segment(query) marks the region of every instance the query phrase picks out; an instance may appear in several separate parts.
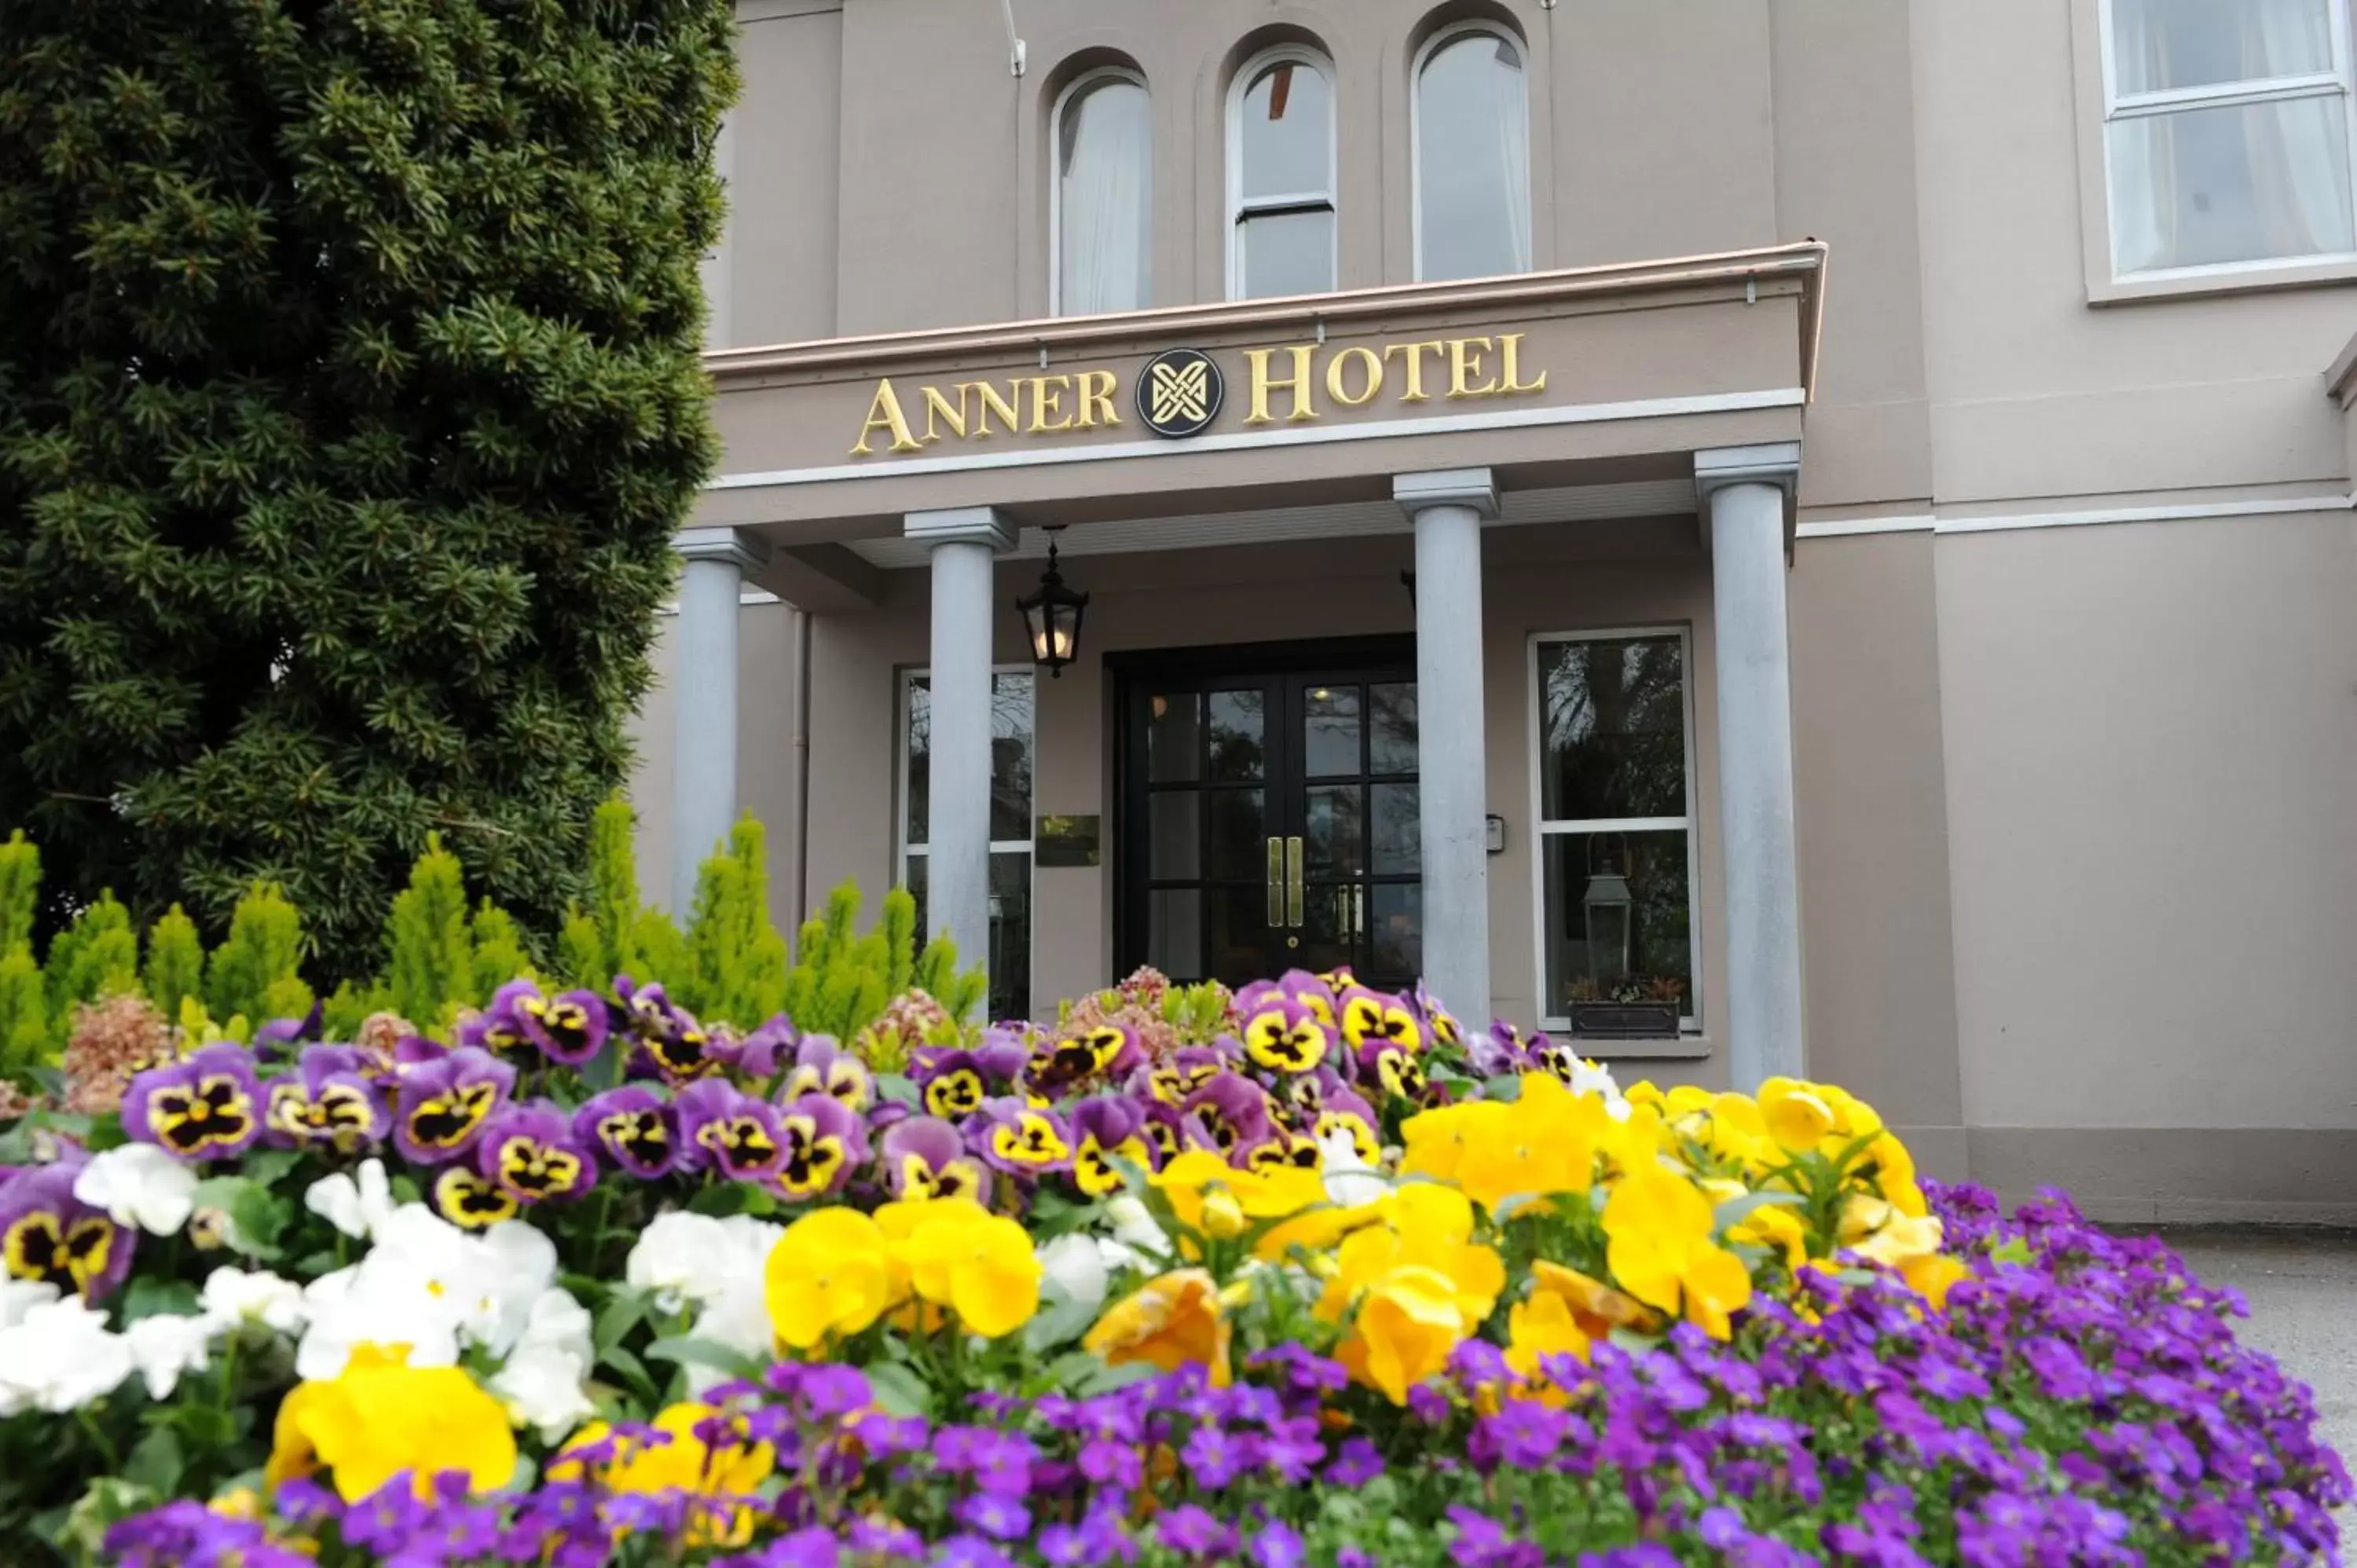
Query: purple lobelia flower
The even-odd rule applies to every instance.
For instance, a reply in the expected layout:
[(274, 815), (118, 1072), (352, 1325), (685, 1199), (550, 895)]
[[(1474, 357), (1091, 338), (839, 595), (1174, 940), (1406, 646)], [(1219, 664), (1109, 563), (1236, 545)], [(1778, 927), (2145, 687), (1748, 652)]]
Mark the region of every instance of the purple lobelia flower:
[(711, 1037), (692, 1015), (671, 1002), (661, 984), (637, 985), (628, 975), (617, 978), (616, 993), (619, 1001), (620, 1025), (636, 1045), (631, 1062), (634, 1070), (651, 1073), (675, 1086), (708, 1078), (725, 1064), (713, 1050)]
[(356, 1046), (312, 1045), (303, 1049), (296, 1071), (273, 1079), (268, 1086), (264, 1121), (266, 1141), (279, 1147), (313, 1147), (346, 1155), (381, 1144), (391, 1128), (390, 1113), (366, 1074), (364, 1055)]
[(855, 1170), (866, 1162), (869, 1151), (864, 1120), (830, 1095), (812, 1092), (787, 1102), (779, 1111), (783, 1155), (771, 1184), (789, 1199), (806, 1200), (838, 1191)]
[(813, 1093), (828, 1096), (854, 1113), (866, 1111), (873, 1092), (872, 1078), (865, 1063), (823, 1034), (802, 1036), (778, 1092), (780, 1103)]
[(1244, 1054), (1254, 1066), (1268, 1071), (1285, 1074), (1307, 1073), (1319, 1067), (1336, 1045), (1330, 1026), (1319, 1020), (1309, 1009), (1280, 993), (1265, 997), (1250, 1011), (1242, 1013), (1241, 1038)]
[(1118, 1161), (1149, 1171), (1159, 1164), (1146, 1133), (1146, 1109), (1127, 1097), (1100, 1097), (1084, 1101), (1072, 1109), (1072, 1125), (1078, 1140), (1071, 1161), (1075, 1183), (1085, 1196), (1098, 1197), (1119, 1191), (1126, 1183)]
[(895, 1198), (965, 1197), (987, 1205), (993, 1178), (988, 1166), (970, 1153), (957, 1127), (938, 1118), (919, 1116), (897, 1122), (882, 1133), (880, 1148), (888, 1187)]
[(514, 1068), (471, 1046), (453, 1050), (441, 1059), (413, 1068), (402, 1076), (393, 1121), (393, 1142), (404, 1157), (414, 1165), (441, 1165), (472, 1150), (486, 1122), (511, 1094), (516, 1076)]
[(679, 1126), (683, 1169), (715, 1171), (730, 1179), (767, 1183), (774, 1178), (785, 1158), (784, 1134), (778, 1108), (720, 1079), (706, 1079), (682, 1090), (674, 1103)]
[(252, 1146), (263, 1127), (262, 1098), (251, 1055), (241, 1047), (224, 1043), (204, 1047), (187, 1059), (141, 1072), (131, 1079), (120, 1112), (125, 1131), (135, 1139), (154, 1143), (185, 1162), (234, 1157)]
[(1009, 1096), (986, 1101), (983, 1108), (962, 1125), (969, 1146), (996, 1169), (1019, 1176), (1035, 1176), (1070, 1169), (1073, 1147), (1072, 1128), (1060, 1114)]
[(51, 1283), (64, 1295), (77, 1294), (92, 1303), (104, 1299), (121, 1284), (130, 1268), (135, 1245), (135, 1230), (116, 1225), (107, 1214), (77, 1199), (72, 1189), (85, 1162), (77, 1156), (53, 1165), (25, 1168), (0, 1180), (0, 1276)]
[(662, 1176), (676, 1166), (682, 1151), (673, 1111), (653, 1089), (642, 1083), (624, 1084), (593, 1097), (574, 1113), (573, 1131), (576, 1143), (594, 1147), (597, 1154), (619, 1168), (646, 1180)]
[(1268, 1138), (1272, 1123), (1265, 1090), (1237, 1073), (1222, 1073), (1207, 1080), (1189, 1097), (1183, 1110), (1200, 1124), (1212, 1147), (1227, 1157), (1247, 1147)]
[(511, 1007), (525, 1036), (549, 1060), (574, 1067), (588, 1062), (605, 1044), (609, 1033), (610, 1012), (604, 999), (589, 990), (572, 990), (550, 999), (534, 987), (516, 994)]
[(592, 1148), (576, 1137), (568, 1118), (552, 1102), (542, 1101), (530, 1105), (511, 1105), (495, 1114), (484, 1127), (474, 1157), (479, 1174), (526, 1208), (544, 1201), (576, 1199), (595, 1187), (598, 1172)]

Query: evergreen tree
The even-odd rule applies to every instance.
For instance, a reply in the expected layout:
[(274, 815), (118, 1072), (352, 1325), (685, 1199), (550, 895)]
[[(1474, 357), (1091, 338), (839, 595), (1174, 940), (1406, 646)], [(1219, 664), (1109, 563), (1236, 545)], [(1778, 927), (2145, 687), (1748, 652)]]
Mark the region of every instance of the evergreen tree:
[(168, 1020), (178, 1018), (183, 999), (192, 996), (203, 999), (204, 950), (195, 924), (177, 902), (151, 929), (143, 979), (145, 993)]
[(63, 1018), (75, 1005), (138, 988), (138, 943), (129, 912), (109, 890), (77, 913), (71, 924), (53, 940), (45, 967), (51, 1007)]
[(533, 973), (533, 966), (518, 924), (507, 911), (485, 898), (472, 919), (472, 1004), (486, 1006), (499, 988), (511, 981)]
[(770, 918), (765, 832), (759, 822), (748, 817), (734, 826), (723, 852), (705, 861), (700, 870), (694, 915), (687, 935), (693, 984), (681, 1000), (705, 1020), (724, 1020), (749, 1030), (780, 1011), (783, 1004), (787, 968), (787, 946)]
[(150, 916), (177, 897), (215, 929), (255, 881), (280, 885), (307, 915), (328, 983), (373, 967), (378, 917), (431, 831), (461, 846), (481, 893), (550, 926), (578, 894), (590, 812), (625, 774), (624, 719), (648, 683), (652, 617), (674, 570), (668, 544), (714, 461), (696, 267), (721, 222), (711, 140), (734, 84), (728, 0), (15, 0), (0, 50), (0, 819), (37, 832), (60, 892), (87, 897), (109, 885)]
[(430, 1033), (449, 1023), (458, 1004), (468, 1000), (474, 992), (473, 953), (460, 862), (441, 845), (438, 835), (428, 835), (426, 852), (414, 865), (408, 887), (393, 898), (384, 931), (389, 961), (384, 984), (393, 1010)]
[(242, 1017), (251, 1026), (283, 1017), (301, 1017), (309, 1012), (314, 995), (298, 975), (305, 950), (304, 918), (278, 887), (258, 885), (235, 905), (227, 939), (212, 954), (208, 967), (205, 1002), (214, 1020), (222, 1024)]

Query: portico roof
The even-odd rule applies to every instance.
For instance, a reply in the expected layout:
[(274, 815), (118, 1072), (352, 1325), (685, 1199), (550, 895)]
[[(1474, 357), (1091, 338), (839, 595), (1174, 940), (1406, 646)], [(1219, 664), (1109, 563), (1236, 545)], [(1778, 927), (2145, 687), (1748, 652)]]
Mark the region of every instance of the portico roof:
[[(813, 341), (707, 353), (726, 456), (696, 510), (699, 525), (747, 528), (770, 543), (778, 575), (847, 578), (889, 564), (908, 511), (995, 505), (1018, 525), (1076, 524), (1067, 548), (1081, 553), (1090, 525), (1121, 525), (1128, 537), (1152, 519), (1286, 511), (1302, 517), (1388, 503), (1393, 472), (1486, 466), (1507, 491), (1655, 490), (1692, 477), (1695, 450), (1797, 440), (1814, 384), (1826, 250), (1810, 243), (1517, 276)], [(1165, 391), (1173, 418), (1148, 424)]]

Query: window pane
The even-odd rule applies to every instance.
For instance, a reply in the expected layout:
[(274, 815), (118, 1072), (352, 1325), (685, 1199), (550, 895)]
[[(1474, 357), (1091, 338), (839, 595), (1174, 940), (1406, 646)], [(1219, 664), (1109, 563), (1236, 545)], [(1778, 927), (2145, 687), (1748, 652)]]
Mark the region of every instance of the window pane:
[(1419, 78), (1417, 109), (1420, 277), (1429, 280), (1474, 277), (1525, 271), (1531, 266), (1526, 93), (1521, 59), (1513, 45), (1496, 36), (1471, 33), (1446, 44), (1429, 58)]
[(1413, 682), (1373, 685), (1368, 688), (1371, 726), (1369, 771), (1377, 775), (1415, 774), (1419, 768), (1416, 688)]
[(1201, 696), (1195, 693), (1155, 693), (1150, 698), (1147, 728), (1147, 778), (1152, 782), (1193, 781), (1201, 776)]
[(1551, 834), (1542, 837), (1544, 903), (1542, 940), (1547, 983), (1544, 1010), (1549, 1015), (1562, 1016), (1572, 1000), (1614, 1000), (1614, 989), (1677, 984), (1682, 1014), (1695, 1015), (1686, 836), (1684, 829), (1655, 832)]
[(1175, 880), (1199, 878), (1201, 874), (1201, 829), (1202, 794), (1192, 790), (1165, 791), (1151, 794), (1148, 805), (1149, 858), (1148, 875), (1153, 878)]
[(1261, 886), (1206, 888), (1203, 895), (1209, 913), (1206, 976), (1233, 986), (1269, 976), (1269, 932), (1264, 890)]
[(1265, 67), (1248, 87), (1242, 106), (1239, 146), (1241, 193), (1244, 199), (1329, 192), (1332, 188), (1330, 96), (1326, 76), (1315, 67), (1297, 62), (1284, 62)]
[(1254, 779), (1263, 777), (1265, 747), (1263, 692), (1256, 690), (1211, 693), (1209, 700), (1210, 731), (1209, 777), (1215, 780)]
[(1243, 298), (1270, 297), (1329, 291), (1335, 286), (1334, 252), (1334, 213), (1329, 209), (1261, 214), (1244, 219), (1238, 227), (1237, 296)]
[(1372, 916), (1369, 932), (1371, 977), (1380, 983), (1395, 983), (1422, 975), (1421, 936), (1421, 886), (1417, 884), (1377, 885), (1370, 892)]
[(1173, 981), (1193, 982), (1204, 976), (1202, 935), (1203, 891), (1196, 888), (1155, 890), (1148, 895), (1148, 962)]
[(2330, 0), (2112, 0), (2112, 52), (2117, 91), (2124, 95), (2261, 79), (2327, 72), (2332, 69)]
[(1357, 775), (1361, 770), (1360, 692), (1356, 686), (1310, 688), (1305, 694), (1303, 726), (1308, 775), (1314, 777)]
[(2337, 95), (2185, 111), (2113, 121), (2109, 128), (2115, 265), (2123, 274), (2263, 259), (2341, 253), (2352, 249), (2345, 100)]
[(909, 678), (905, 740), (907, 754), (906, 811), (905, 838), (909, 845), (928, 843), (929, 803), (930, 683), (927, 676), (916, 675)]
[(1379, 784), (1371, 787), (1372, 840), (1372, 870), (1378, 874), (1404, 874), (1420, 871), (1420, 829), (1418, 785), (1413, 784)]
[(996, 673), (993, 680), (993, 714), (990, 837), (995, 842), (1028, 842), (1032, 836), (1034, 716), (1034, 683), (1030, 671)]
[(1305, 789), (1305, 870), (1308, 875), (1325, 876), (1358, 874), (1362, 868), (1361, 786), (1318, 786)]
[(1686, 815), (1682, 643), (1676, 637), (1587, 640), (1543, 644), (1539, 651), (1542, 815), (1555, 821)]
[(1105, 77), (1082, 87), (1066, 103), (1060, 131), (1059, 167), (1060, 308), (1064, 315), (1135, 309), (1149, 303), (1147, 229), (1150, 197), (1150, 118), (1147, 93), (1138, 83)]
[(1026, 1018), (1030, 1013), (1029, 967), (1031, 946), (1031, 856), (1027, 851), (992, 854), (989, 870), (989, 941), (990, 1016), (994, 1019)]
[(1266, 881), (1266, 837), (1261, 789), (1207, 791), (1211, 825), (1205, 875), (1216, 878), (1251, 878), (1259, 886)]

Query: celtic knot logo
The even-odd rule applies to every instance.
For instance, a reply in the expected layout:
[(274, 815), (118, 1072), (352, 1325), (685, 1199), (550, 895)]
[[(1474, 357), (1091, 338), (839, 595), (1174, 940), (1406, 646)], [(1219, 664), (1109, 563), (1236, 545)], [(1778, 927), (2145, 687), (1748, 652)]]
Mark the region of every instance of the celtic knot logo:
[(1147, 362), (1137, 384), (1136, 408), (1143, 424), (1158, 435), (1175, 438), (1195, 435), (1209, 426), (1216, 416), (1222, 401), (1225, 382), (1218, 368), (1205, 354), (1189, 348), (1165, 350)]

